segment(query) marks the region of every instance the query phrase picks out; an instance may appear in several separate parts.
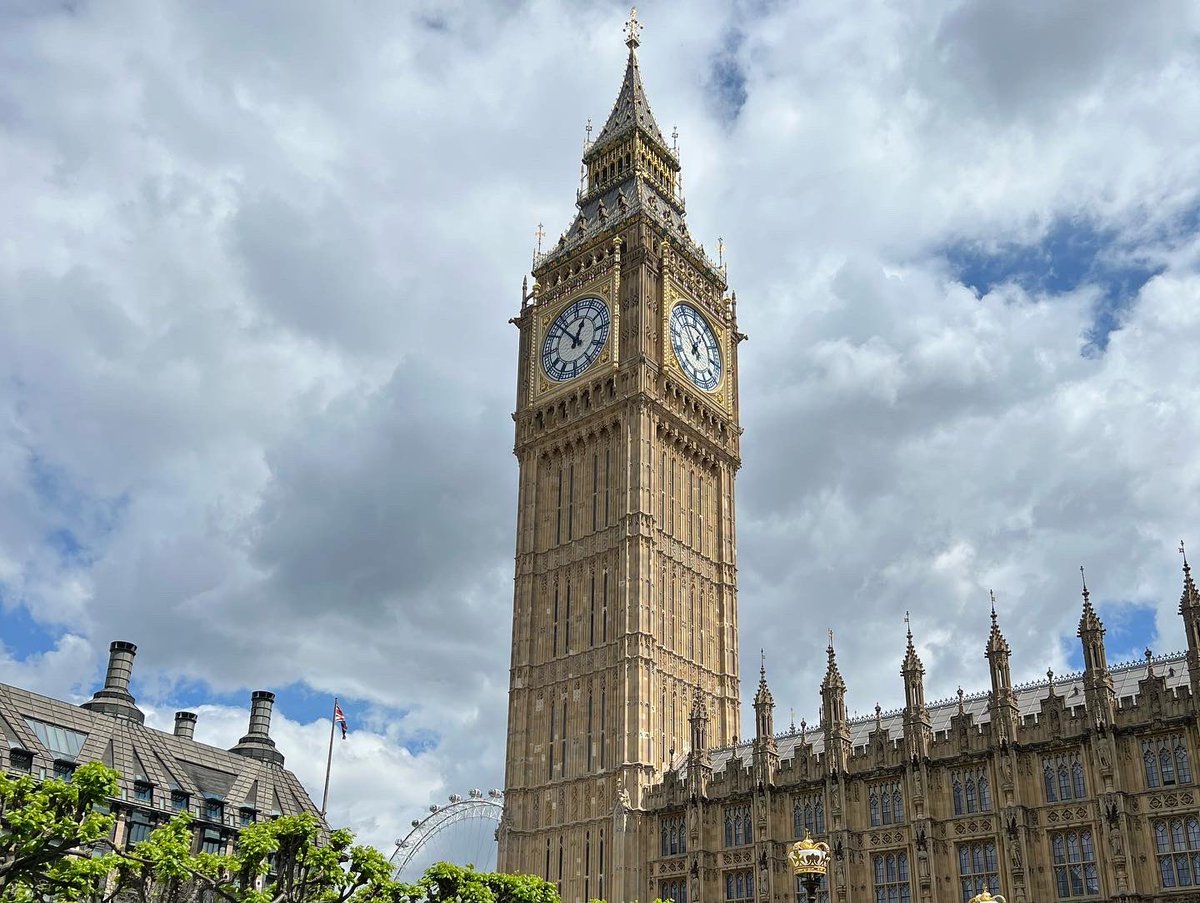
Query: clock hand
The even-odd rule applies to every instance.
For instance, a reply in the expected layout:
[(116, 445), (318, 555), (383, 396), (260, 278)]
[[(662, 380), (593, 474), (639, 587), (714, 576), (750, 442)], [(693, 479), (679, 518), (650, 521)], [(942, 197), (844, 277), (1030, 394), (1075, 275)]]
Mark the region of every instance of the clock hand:
[(573, 347), (577, 347), (581, 341), (580, 337), (585, 320), (581, 319), (575, 335), (573, 338)]

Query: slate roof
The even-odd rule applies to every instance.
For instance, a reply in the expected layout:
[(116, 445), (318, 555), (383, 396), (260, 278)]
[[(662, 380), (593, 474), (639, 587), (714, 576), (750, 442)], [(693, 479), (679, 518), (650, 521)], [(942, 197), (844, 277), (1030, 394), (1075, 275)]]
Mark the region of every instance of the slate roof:
[[(1139, 661), (1110, 668), (1115, 697), (1119, 706), (1124, 707), (1139, 695), (1139, 682), (1147, 677), (1147, 662)], [(1189, 685), (1186, 653), (1173, 653), (1153, 658), (1155, 674), (1165, 678), (1168, 693)], [(1050, 690), (1050, 680), (1044, 680), (1016, 686), (1019, 718), (1037, 715)], [(1054, 678), (1054, 692), (1065, 700), (1067, 710), (1084, 704), (1083, 674), (1076, 673)], [(953, 717), (958, 713), (959, 699), (954, 697), (927, 705), (934, 735), (948, 731)], [(752, 742), (746, 741), (736, 745), (711, 750), (711, 759), (714, 773), (721, 772), (736, 752), (739, 758), (749, 762), (752, 755)], [(991, 721), (988, 709), (989, 691), (982, 691), (963, 696), (963, 712), (972, 716), (975, 725)], [(870, 734), (877, 728), (874, 713), (849, 719), (852, 748), (867, 746)], [(801, 731), (789, 731), (775, 735), (780, 760), (793, 758), (802, 740)], [(903, 737), (903, 710), (893, 710), (881, 714), (880, 723), (893, 743)], [(809, 726), (804, 736), (816, 755), (824, 750), (822, 727)], [(677, 761), (681, 762), (687, 757), (679, 756)]]
[(27, 753), (32, 753), (31, 773), (37, 778), (54, 777), (56, 759), (62, 767), (98, 760), (122, 773), (118, 799), (136, 801), (134, 783), (144, 781), (153, 785), (153, 808), (172, 813), (171, 790), (189, 794), (189, 809), (200, 818), (205, 799), (224, 802), (226, 824), (237, 826), (241, 808), (253, 809), (264, 816), (308, 813), (319, 817), (318, 811), (296, 776), (284, 767), (145, 726), (129, 719), (98, 712), (12, 686), (0, 684), (0, 739), (5, 771), (18, 772), (26, 769), (13, 766)]

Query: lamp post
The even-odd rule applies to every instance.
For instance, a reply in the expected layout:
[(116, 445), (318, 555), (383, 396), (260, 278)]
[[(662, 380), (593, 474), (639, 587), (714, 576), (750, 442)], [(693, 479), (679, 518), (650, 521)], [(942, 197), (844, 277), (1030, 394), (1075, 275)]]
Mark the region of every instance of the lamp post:
[(997, 895), (993, 896), (985, 886), (984, 891), (969, 900), (968, 903), (992, 903), (993, 900), (996, 903), (1006, 903), (1005, 898), (1001, 895)]
[(830, 849), (826, 843), (813, 841), (807, 830), (804, 839), (793, 844), (788, 851), (788, 858), (794, 875), (799, 878), (806, 892), (808, 903), (816, 903), (818, 889), (822, 878), (827, 874), (827, 866)]

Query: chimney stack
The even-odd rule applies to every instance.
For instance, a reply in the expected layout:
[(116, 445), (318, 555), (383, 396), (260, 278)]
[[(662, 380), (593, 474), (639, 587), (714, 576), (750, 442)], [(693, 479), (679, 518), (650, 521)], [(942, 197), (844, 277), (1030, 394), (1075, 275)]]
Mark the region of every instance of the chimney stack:
[(230, 751), (244, 756), (282, 765), (285, 757), (275, 748), (275, 742), (269, 737), (270, 721), (275, 697), (274, 693), (264, 690), (253, 691), (248, 732)]
[(136, 722), (140, 724), (144, 723), (144, 715), (136, 706), (134, 698), (129, 690), (133, 662), (137, 648), (135, 644), (124, 641), (113, 641), (110, 646), (110, 653), (104, 686), (96, 692), (91, 700), (82, 704), (83, 708)]
[(195, 713), (186, 711), (179, 711), (175, 713), (174, 734), (177, 737), (188, 740), (193, 740), (197, 716)]

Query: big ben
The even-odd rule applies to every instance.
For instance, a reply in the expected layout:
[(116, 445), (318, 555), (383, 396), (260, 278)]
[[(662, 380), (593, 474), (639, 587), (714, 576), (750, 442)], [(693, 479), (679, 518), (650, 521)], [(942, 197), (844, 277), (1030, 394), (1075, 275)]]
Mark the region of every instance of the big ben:
[(726, 275), (691, 236), (686, 224), (677, 150), (665, 140), (647, 102), (638, 66), (639, 24), (633, 14), (625, 28), (629, 57), (620, 92), (605, 125), (585, 150), (577, 216), (556, 244), (535, 259), (532, 288), (522, 292), (515, 424), (519, 482), (504, 818), (500, 838), (500, 870), (540, 875), (557, 884), (564, 901), (643, 899), (641, 812), (643, 791), (689, 752), (689, 713), (704, 710), (711, 745), (728, 745), (739, 733), (734, 479), (739, 463), (736, 299), (727, 293)]

